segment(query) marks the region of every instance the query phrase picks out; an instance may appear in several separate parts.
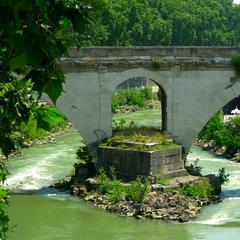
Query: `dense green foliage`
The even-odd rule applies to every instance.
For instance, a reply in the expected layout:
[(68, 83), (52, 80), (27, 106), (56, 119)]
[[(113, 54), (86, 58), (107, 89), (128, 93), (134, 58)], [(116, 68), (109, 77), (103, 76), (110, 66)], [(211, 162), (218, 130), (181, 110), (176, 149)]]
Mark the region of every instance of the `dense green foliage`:
[(2, 184), (5, 180), (7, 175), (9, 174), (4, 164), (0, 162), (0, 239), (6, 239), (7, 235), (6, 234), (9, 229), (9, 219), (7, 214), (6, 213), (6, 207), (8, 203), (8, 198), (7, 191), (3, 188)]
[(19, 127), (18, 132), (14, 133), (16, 141), (19, 140), (30, 139), (28, 140), (40, 139), (44, 137), (48, 134), (48, 132), (58, 127), (62, 127), (66, 125), (67, 121), (65, 117), (54, 107), (44, 106), (40, 106), (35, 109), (32, 114), (27, 123), (23, 122), (22, 122)]
[(87, 146), (83, 143), (82, 144), (78, 149), (76, 153), (77, 155), (77, 159), (80, 161), (74, 166), (77, 167), (75, 166), (81, 167), (85, 167), (89, 166), (93, 164), (92, 162), (92, 158), (90, 154)]
[(180, 1), (170, 0), (103, 0), (104, 4), (100, 20), (89, 25), (88, 35), (81, 39), (83, 44), (88, 45), (107, 45), (111, 46), (132, 45), (195, 45), (238, 45), (240, 38), (239, 20), (240, 18), (240, 6), (233, 4), (233, 0), (182, 0)]
[(235, 55), (237, 56), (233, 56), (231, 62), (235, 69), (238, 75), (240, 75), (240, 55)]
[[(31, 93), (35, 90), (39, 99), (42, 93), (46, 93), (54, 103), (63, 90), (62, 85), (64, 81), (64, 75), (62, 69), (57, 64), (57, 59), (66, 54), (69, 46), (78, 45), (78, 39), (83, 32), (84, 26), (88, 21), (90, 14), (96, 12), (93, 7), (99, 1), (95, 0), (35, 0), (31, 1), (27, 0), (1, 0), (0, 3), (0, 102), (0, 148), (7, 157), (17, 144), (13, 136), (13, 132), (17, 132), (20, 126), (23, 122), (27, 123), (36, 105), (36, 101)], [(1, 220), (0, 225), (2, 239), (5, 239), (6, 223)], [(6, 201), (0, 201), (1, 212), (4, 208)], [(0, 168), (0, 177), (2, 172)], [(0, 178), (1, 181), (5, 179)]]
[(121, 180), (117, 179), (114, 173), (109, 174), (110, 176), (107, 175), (104, 171), (105, 170), (100, 169), (99, 174), (97, 177), (98, 182), (101, 193), (106, 194), (111, 202), (116, 203), (120, 202), (121, 200), (125, 200), (132, 201), (136, 203), (141, 203), (146, 195), (149, 191), (148, 187), (150, 183), (148, 180), (144, 179), (137, 178), (130, 183), (129, 185), (123, 184)]
[(218, 147), (224, 146), (226, 147), (226, 151), (225, 152), (233, 156), (240, 148), (240, 116), (236, 116), (235, 118), (231, 118), (228, 122), (224, 123), (223, 122), (221, 113), (217, 113), (210, 120), (199, 134), (199, 138), (205, 140), (211, 141), (212, 140), (214, 141), (214, 145)]
[(121, 90), (113, 95), (112, 100), (112, 112), (115, 113), (117, 109), (121, 106), (125, 105), (132, 106), (145, 107), (151, 99), (152, 100), (157, 99), (157, 94), (152, 92), (151, 88), (146, 86), (142, 88), (132, 88)]
[(43, 107), (38, 107), (38, 108), (34, 110), (33, 116), (35, 116), (37, 120), (38, 124), (38, 128), (39, 127), (43, 129), (50, 130), (56, 127), (65, 123), (66, 123), (66, 119), (63, 114), (61, 114), (55, 107), (41, 106)]
[(202, 198), (206, 197), (211, 196), (214, 190), (213, 188), (206, 179), (202, 179), (202, 180), (196, 183), (188, 184), (184, 185), (180, 190), (180, 193), (186, 196), (193, 197), (198, 197)]
[(83, 31), (83, 27), (87, 20), (89, 14), (91, 1), (85, 0), (58, 0), (53, 1), (39, 0), (30, 1), (24, 0), (1, 0), (0, 5), (0, 107), (0, 147), (7, 156), (15, 144), (10, 134), (17, 129), (21, 123), (28, 120), (34, 107), (34, 100), (31, 96), (32, 90), (36, 91), (39, 97), (42, 93), (46, 93), (54, 103), (62, 91), (62, 85), (64, 81), (64, 75), (62, 69), (57, 64), (57, 59), (66, 54), (69, 46), (76, 45), (76, 42)]

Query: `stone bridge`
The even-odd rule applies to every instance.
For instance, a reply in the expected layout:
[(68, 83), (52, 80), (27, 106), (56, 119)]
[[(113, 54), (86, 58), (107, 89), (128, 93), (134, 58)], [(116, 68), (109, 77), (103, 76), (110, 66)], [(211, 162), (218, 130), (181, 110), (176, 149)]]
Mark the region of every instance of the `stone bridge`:
[(118, 85), (131, 78), (142, 77), (152, 80), (162, 89), (166, 96), (166, 109), (165, 130), (175, 138), (176, 142), (182, 144), (187, 154), (193, 142), (202, 128), (213, 115), (213, 114), (230, 101), (239, 95), (240, 91), (240, 80), (231, 64), (231, 57), (240, 53), (240, 49), (236, 47), (93, 47), (91, 48), (82, 48), (79, 50), (73, 49), (69, 50), (69, 57), (61, 59), (59, 63), (65, 71), (66, 76), (65, 91), (57, 102), (57, 106), (61, 112), (65, 114), (81, 134), (88, 145), (93, 146), (107, 136), (112, 135), (112, 121), (111, 102), (112, 94), (115, 92)]

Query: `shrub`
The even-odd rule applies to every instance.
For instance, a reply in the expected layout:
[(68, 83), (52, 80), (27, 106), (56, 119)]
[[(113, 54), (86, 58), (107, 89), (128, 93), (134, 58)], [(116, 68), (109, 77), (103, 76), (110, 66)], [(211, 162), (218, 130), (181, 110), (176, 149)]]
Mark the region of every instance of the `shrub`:
[(90, 154), (86, 145), (81, 145), (83, 146), (80, 146), (76, 152), (77, 156), (77, 159), (79, 159), (79, 163), (77, 165), (81, 167), (85, 166), (89, 166), (89, 165), (93, 164), (91, 155)]
[(121, 188), (123, 183), (114, 176), (112, 178), (108, 177), (104, 170), (102, 169), (99, 170), (99, 175), (97, 176), (97, 180), (99, 184), (99, 188), (102, 194), (112, 194), (115, 190), (117, 188)]
[(150, 190), (148, 188), (150, 181), (145, 179), (146, 180), (140, 180), (142, 179), (138, 177), (136, 180), (132, 181), (130, 186), (127, 188), (127, 192), (126, 196), (127, 200), (132, 201), (136, 203), (141, 203), (146, 195)]
[(208, 122), (199, 134), (199, 138), (201, 139), (210, 140), (217, 140), (219, 136), (219, 133), (221, 133), (224, 127), (224, 124), (222, 120), (222, 114), (223, 113), (219, 112), (215, 114)]
[(126, 195), (126, 187), (121, 184), (119, 186), (118, 183), (114, 181), (114, 184), (111, 190), (109, 191), (107, 195), (109, 200), (114, 203), (117, 203), (124, 199)]
[(180, 193), (186, 196), (191, 197), (198, 197), (202, 198), (206, 197), (211, 196), (214, 190), (214, 188), (209, 183), (206, 179), (202, 179), (202, 180), (196, 183), (191, 184), (187, 184), (183, 186), (180, 190)]
[(186, 165), (185, 168), (190, 175), (197, 176), (202, 176), (201, 172), (202, 168), (202, 167), (198, 165), (198, 159), (196, 159), (193, 164), (192, 162), (190, 165)]
[(113, 118), (112, 125), (113, 129), (115, 130), (119, 130), (125, 128), (123, 127), (127, 127), (126, 126), (127, 121), (123, 119), (118, 120), (114, 120)]
[[(43, 106), (39, 107), (35, 110), (27, 123), (22, 123), (19, 128), (19, 133), (15, 133), (17, 138), (21, 138), (21, 136), (31, 140), (38, 138), (42, 138), (47, 135), (47, 131), (49, 131), (56, 127), (65, 125), (66, 124), (66, 120), (65, 118), (56, 108), (47, 106)], [(20, 137), (18, 136), (21, 135)]]
[(214, 115), (214, 116), (207, 124), (200, 133), (199, 136), (200, 139), (208, 140), (213, 140), (215, 145), (218, 147), (225, 146), (226, 148), (226, 153), (233, 155), (240, 149), (240, 117), (235, 117), (231, 119), (231, 120), (224, 124), (221, 118), (221, 113), (219, 113)]
[(238, 75), (240, 75), (240, 55), (236, 55), (232, 57), (231, 62), (231, 63), (234, 67)]
[(142, 88), (133, 88), (121, 90), (113, 95), (112, 100), (112, 112), (116, 112), (116, 111), (119, 107), (124, 105), (133, 106), (143, 107), (147, 105), (148, 101), (155, 99), (157, 99), (157, 94), (152, 92), (151, 88), (146, 86)]
[(111, 172), (112, 177), (108, 177), (104, 170), (100, 168), (99, 172), (99, 176), (98, 174), (97, 179), (99, 185), (99, 189), (102, 194), (106, 194), (111, 202), (116, 203), (126, 198), (127, 200), (132, 201), (137, 203), (141, 203), (143, 200), (145, 196), (149, 191), (148, 187), (150, 183), (151, 182), (147, 180), (143, 180), (143, 181), (139, 178), (131, 182), (132, 183), (128, 186), (123, 184), (121, 180), (117, 179), (112, 169)]
[(229, 181), (229, 176), (231, 175), (227, 174), (226, 175), (225, 168), (222, 168), (218, 170), (218, 176), (221, 183), (222, 184), (223, 184), (228, 181)]

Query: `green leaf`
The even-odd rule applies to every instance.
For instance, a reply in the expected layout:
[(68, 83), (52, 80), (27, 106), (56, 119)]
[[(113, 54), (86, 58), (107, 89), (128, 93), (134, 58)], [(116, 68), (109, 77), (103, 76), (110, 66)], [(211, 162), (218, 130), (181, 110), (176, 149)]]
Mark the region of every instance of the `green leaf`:
[(53, 102), (55, 105), (56, 103), (57, 98), (61, 95), (63, 89), (62, 84), (62, 82), (58, 80), (52, 80), (50, 81), (46, 84), (45, 85), (43, 89), (43, 93), (44, 91), (50, 98)]
[(10, 67), (10, 68), (12, 71), (23, 67), (27, 65), (28, 65), (28, 58), (26, 54), (27, 53), (24, 53), (15, 57), (9, 61)]
[(1, 145), (2, 153), (6, 156), (8, 156), (10, 154), (13, 149), (14, 151), (14, 145), (12, 141), (9, 137), (5, 137), (7, 138), (4, 138)]
[(48, 0), (37, 0), (37, 2), (41, 8), (42, 8), (46, 7)]
[(40, 109), (36, 109), (35, 112), (35, 116), (37, 120), (37, 127), (40, 128), (41, 128), (48, 131), (49, 129), (50, 131), (50, 126), (48, 121), (46, 121), (45, 116), (45, 112)]

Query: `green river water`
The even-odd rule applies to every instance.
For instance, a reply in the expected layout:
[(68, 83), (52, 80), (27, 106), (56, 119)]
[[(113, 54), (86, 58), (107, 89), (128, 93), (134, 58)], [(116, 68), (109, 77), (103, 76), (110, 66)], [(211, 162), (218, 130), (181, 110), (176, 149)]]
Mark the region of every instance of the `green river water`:
[[(189, 223), (184, 224), (172, 223), (167, 223), (162, 221), (144, 220), (136, 220), (109, 213), (85, 203), (79, 199), (57, 191), (47, 187), (52, 183), (68, 174), (73, 170), (72, 166), (75, 161), (75, 154), (76, 150), (80, 144), (81, 139), (77, 131), (72, 129), (67, 134), (56, 137), (56, 144), (38, 146), (25, 150), (23, 156), (13, 159), (9, 161), (9, 169), (12, 175), (8, 177), (6, 185), (15, 192), (10, 198), (10, 205), (8, 210), (13, 230), (9, 235), (9, 240), (109, 240), (182, 240), (234, 240), (239, 239), (240, 233), (240, 164), (222, 158), (216, 157), (196, 147), (193, 147), (188, 157), (189, 162), (199, 158), (199, 165), (203, 166), (203, 173), (210, 173), (217, 172), (219, 168), (224, 167), (231, 174), (230, 181), (223, 188), (223, 195), (224, 199), (222, 203), (205, 207), (197, 219)], [(159, 113), (156, 109), (123, 115), (130, 121), (135, 119), (141, 125), (159, 125)], [(114, 118), (121, 118), (121, 115)]]

